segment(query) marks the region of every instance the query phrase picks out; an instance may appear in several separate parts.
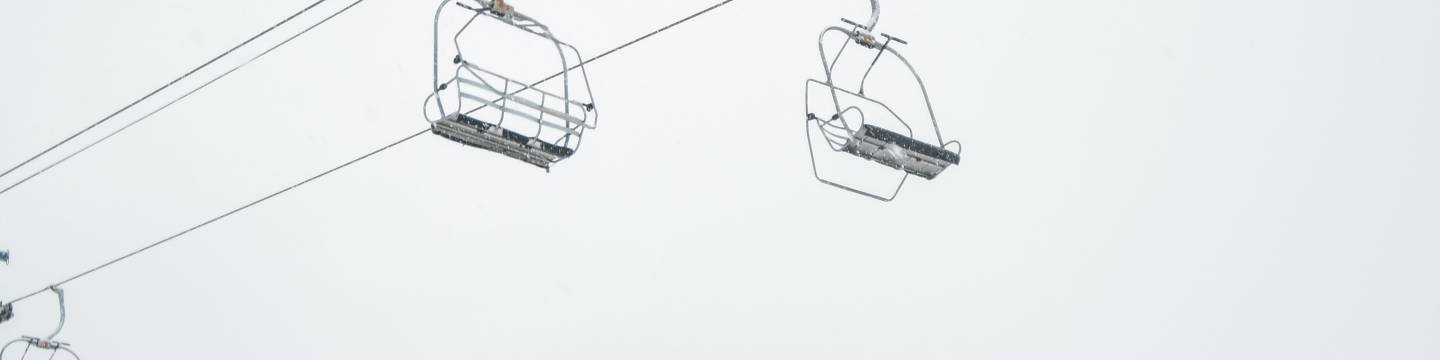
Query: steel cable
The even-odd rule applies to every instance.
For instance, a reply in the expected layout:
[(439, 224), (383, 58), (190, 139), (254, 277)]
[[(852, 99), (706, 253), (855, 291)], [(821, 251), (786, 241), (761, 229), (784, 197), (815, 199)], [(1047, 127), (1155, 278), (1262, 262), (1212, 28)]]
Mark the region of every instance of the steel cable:
[[(101, 143), (162, 111), (263, 57), (343, 13), (366, 0), (358, 0), (344, 8), (332, 14), (315, 24), (271, 47), (265, 51), (234, 67), (194, 89), (131, 122), (72, 153), (42, 168), (38, 171), (0, 190), (0, 196), (26, 183), (42, 174)], [(129, 109), (144, 100), (196, 72), (192, 71), (150, 94), (136, 101), (85, 129), (14, 167), (5, 173), (9, 173), (24, 166), (99, 125), (109, 120), (114, 116)], [(236, 47), (196, 69), (196, 71), (265, 34), (327, 0), (322, 0), (307, 8)], [(0, 173), (0, 179), (5, 175)]]
[(173, 80), (169, 82), (94, 123), (14, 166), (0, 174), (0, 179), (58, 148), (111, 119), (196, 73), (201, 70), (281, 26), (302, 15), (328, 0), (319, 0), (246, 40)]
[[(9, 303), (14, 303), (22, 301), (44, 292), (53, 286), (58, 287), (135, 256), (200, 229), (298, 188), (335, 172), (414, 139), (431, 130), (426, 128), (353, 159), (270, 194), (231, 210), (179, 232), (119, 257), (84, 271), (54, 284), (19, 297)], [(630, 46), (730, 3), (735, 0), (726, 0), (619, 46), (575, 65), (571, 70), (598, 60)], [(562, 72), (537, 81), (530, 86), (536, 86), (561, 76)]]

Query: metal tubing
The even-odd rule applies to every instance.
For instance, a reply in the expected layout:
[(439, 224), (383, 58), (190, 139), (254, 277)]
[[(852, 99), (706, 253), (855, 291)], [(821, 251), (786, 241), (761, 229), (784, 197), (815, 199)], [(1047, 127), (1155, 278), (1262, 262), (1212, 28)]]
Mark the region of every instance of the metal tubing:
[(55, 286), (51, 286), (49, 289), (57, 295), (59, 304), (59, 323), (53, 333), (45, 339), (48, 342), (52, 342), (57, 335), (61, 332), (65, 323), (66, 317), (65, 299), (63, 290)]
[[(426, 109), (430, 108), (430, 101), (435, 101), (440, 118), (450, 114), (443, 104), (447, 99), (439, 93), (452, 83), (457, 86), (456, 103), (457, 111), (466, 115), (487, 107), (502, 107), (501, 116), (514, 113), (506, 109), (512, 101), (541, 111), (540, 120), (528, 119), (537, 123), (537, 132), (548, 126), (565, 132), (554, 142), (558, 144), (563, 140), (565, 147), (577, 152), (583, 143), (583, 135), (587, 129), (595, 129), (598, 125), (598, 114), (594, 110), (594, 97), (585, 67), (586, 62), (577, 48), (556, 38), (547, 26), (526, 15), (507, 9), (497, 11), (498, 2), (491, 0), (477, 0), (479, 7), (473, 7), (456, 0), (442, 0), (435, 14), (432, 80), (435, 87), (423, 103)], [(459, 95), (459, 68), (455, 77), (442, 84), (439, 80), (439, 33), (441, 17), (445, 7), (453, 3), (476, 13), (476, 17), (484, 15), (546, 39), (555, 45), (561, 59), (562, 71), (550, 78), (562, 77), (564, 91), (560, 94), (553, 94), (537, 88), (537, 84), (525, 84), (514, 81), (496, 73), (476, 67), (466, 61), (459, 44), (459, 36), (471, 25), (468, 21), (454, 39), (462, 69), (468, 70), (481, 81), (486, 81), (474, 72), (479, 71), (504, 79), (506, 83), (500, 97), (492, 100), (480, 101), (481, 105), (468, 111), (463, 101), (470, 98)], [(569, 75), (578, 69), (580, 78), (585, 82), (583, 89), (587, 103), (574, 99)], [(544, 121), (547, 114), (565, 119), (566, 124), (559, 127)], [(530, 98), (516, 97), (524, 92), (532, 90), (540, 94), (538, 107)], [(545, 107), (550, 97), (564, 100), (564, 109)], [(434, 122), (427, 109), (422, 112), (427, 122)], [(512, 82), (521, 87), (517, 90), (509, 91)], [(571, 66), (570, 53), (575, 56), (575, 65)], [(492, 85), (489, 90), (500, 87)]]
[(868, 22), (867, 23), (867, 30), (874, 31), (876, 26), (877, 26), (880, 14), (879, 0), (871, 0), (872, 13)]
[(927, 88), (921, 76), (911, 63), (902, 55), (892, 47), (885, 47), (882, 51), (888, 51), (902, 62), (910, 71), (918, 84), (924, 98), (928, 113), (932, 122), (932, 126), (937, 137), (937, 143), (947, 143), (939, 129), (938, 122), (936, 118), (935, 112), (931, 103)]
[(447, 114), (444, 108), (443, 102), (438, 95), (439, 91), (439, 79), (438, 75), (439, 61), (438, 55), (440, 18), (446, 5), (447, 5), (453, 0), (442, 0), (435, 13), (433, 25), (433, 31), (435, 40), (433, 43), (432, 62), (433, 66), (432, 71), (432, 93), (435, 95), (436, 103), (440, 110), (441, 116), (445, 116)]

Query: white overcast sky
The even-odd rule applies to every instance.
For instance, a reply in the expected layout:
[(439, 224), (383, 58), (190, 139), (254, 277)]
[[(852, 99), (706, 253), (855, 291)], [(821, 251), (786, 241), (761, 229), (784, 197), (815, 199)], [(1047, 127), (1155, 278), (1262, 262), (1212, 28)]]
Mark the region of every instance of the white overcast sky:
[[(821, 185), (811, 177), (803, 130), (803, 80), (821, 75), (814, 41), (821, 28), (869, 13), (864, 0), (739, 1), (594, 64), (589, 69), (603, 120), (580, 153), (551, 173), (429, 135), (67, 286), (70, 318), (60, 337), (89, 359), (777, 359), (1440, 359), (1440, 142), (1440, 3), (1432, 0), (1008, 1), (885, 1), (880, 29), (911, 41), (903, 50), (926, 77), (943, 131), (965, 144), (964, 160), (933, 182), (914, 181), (895, 203), (880, 203)], [(369, 0), (338, 19), (0, 199), (0, 247), (14, 252), (11, 265), (0, 267), (0, 299), (9, 300), (182, 229), (425, 127), (419, 109), (430, 80), (430, 21), (437, 1)], [(0, 10), (0, 164), (9, 167), (311, 2), (307, 0), (226, 1), (14, 1)], [(709, 0), (511, 1), (591, 56), (711, 4)], [(49, 333), (57, 316), (52, 296), (18, 303), (16, 320), (0, 326), (0, 339)], [(151, 101), (100, 130), (108, 130), (160, 105)], [(532, 39), (496, 35), (496, 44)], [(189, 80), (163, 99), (199, 85)]]

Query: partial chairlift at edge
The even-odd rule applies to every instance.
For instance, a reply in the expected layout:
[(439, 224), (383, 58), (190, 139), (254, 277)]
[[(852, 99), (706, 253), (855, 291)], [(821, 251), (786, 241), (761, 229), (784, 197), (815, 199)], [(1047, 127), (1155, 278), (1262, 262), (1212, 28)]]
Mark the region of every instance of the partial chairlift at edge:
[[(959, 163), (961, 146), (958, 141), (946, 142), (939, 129), (925, 84), (913, 66), (894, 48), (894, 44), (909, 44), (902, 39), (881, 33), (878, 40), (873, 33), (879, 17), (878, 0), (871, 0), (872, 14), (867, 24), (862, 25), (846, 19), (841, 19), (849, 27), (831, 26), (821, 33), (819, 49), (826, 79), (822, 81), (813, 79), (807, 81), (806, 95), (807, 137), (810, 142), (811, 159), (816, 178), (823, 183), (883, 201), (893, 200), (911, 174), (931, 181), (948, 167)], [(938, 146), (916, 138), (910, 126), (887, 105), (865, 94), (865, 83), (881, 57), (888, 54), (898, 59), (914, 77), (921, 91), (928, 115), (935, 129), (936, 143), (944, 144)], [(815, 150), (812, 132), (819, 130), (832, 151), (848, 154), (878, 163), (906, 173), (897, 184), (893, 193), (885, 195), (863, 190), (821, 177), (815, 159)], [(833, 69), (851, 42), (875, 52), (874, 58), (862, 77), (857, 91), (848, 90), (836, 84)], [(905, 128), (903, 133), (866, 123), (864, 114), (858, 106), (842, 107), (840, 99), (842, 94), (882, 108), (898, 119)], [(834, 106), (832, 114), (821, 116), (812, 110), (808, 93), (812, 85), (827, 89)], [(838, 50), (833, 59), (827, 54), (824, 39), (830, 32), (839, 32), (847, 37), (846, 43)]]
[[(576, 48), (557, 39), (547, 26), (515, 10), (503, 0), (476, 0), (473, 6), (463, 2), (454, 2), (455, 7), (474, 14), (452, 38), (457, 56), (453, 57), (454, 75), (445, 81), (440, 78), (440, 18), (453, 0), (443, 0), (436, 14), (435, 27), (434, 91), (426, 100), (426, 120), (431, 123), (432, 133), (462, 144), (491, 151), (549, 170), (551, 166), (574, 155), (578, 151), (585, 131), (595, 129), (598, 119), (581, 56)], [(465, 56), (460, 37), (482, 16), (514, 27), (552, 42), (559, 54), (563, 89), (557, 93), (543, 90), (478, 66)], [(437, 120), (430, 117), (431, 102), (440, 115)], [(503, 53), (499, 45), (489, 47)], [(578, 74), (571, 71), (573, 66), (579, 70)]]
[[(55, 360), (57, 355), (63, 353), (68, 355), (70, 359), (80, 360), (79, 356), (70, 348), (71, 344), (55, 340), (65, 325), (66, 313), (64, 291), (56, 286), (52, 286), (48, 289), (57, 296), (59, 304), (59, 321), (55, 330), (48, 336), (44, 338), (23, 336), (0, 347), (0, 359), (9, 360), (15, 359), (22, 360), (29, 358)], [(4, 304), (0, 309), (0, 324), (13, 318), (13, 309), (12, 304)], [(20, 355), (17, 359), (6, 354), (15, 354), (18, 350)], [(29, 357), (34, 352), (37, 356)]]

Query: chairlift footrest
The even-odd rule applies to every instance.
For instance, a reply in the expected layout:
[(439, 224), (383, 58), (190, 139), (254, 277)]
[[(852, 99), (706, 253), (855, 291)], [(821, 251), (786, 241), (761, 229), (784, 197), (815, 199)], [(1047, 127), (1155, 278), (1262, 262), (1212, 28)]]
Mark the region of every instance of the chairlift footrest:
[(574, 154), (574, 150), (515, 132), (494, 124), (479, 120), (460, 113), (455, 113), (432, 123), (432, 133), (462, 144), (495, 152), (548, 170), (551, 164), (567, 158)]

